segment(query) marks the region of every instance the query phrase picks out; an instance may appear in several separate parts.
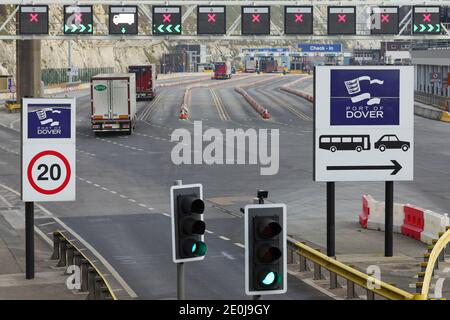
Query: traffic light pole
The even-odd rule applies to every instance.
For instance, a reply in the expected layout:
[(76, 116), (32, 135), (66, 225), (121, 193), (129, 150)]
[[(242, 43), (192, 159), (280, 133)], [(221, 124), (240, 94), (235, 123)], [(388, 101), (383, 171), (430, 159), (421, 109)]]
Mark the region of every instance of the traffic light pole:
[[(259, 197), (253, 202), (260, 204), (264, 204), (264, 199), (263, 197)], [(260, 300), (262, 299), (262, 295), (253, 295), (252, 298), (252, 300)]]
[(177, 263), (177, 299), (180, 300), (184, 300), (186, 299), (185, 292), (185, 266), (183, 262), (179, 263)]
[[(180, 300), (184, 300), (186, 299), (185, 288), (185, 267), (184, 262), (180, 262), (178, 263), (177, 264), (177, 299)], [(182, 180), (176, 180), (173, 185), (179, 186), (183, 185), (182, 184)]]

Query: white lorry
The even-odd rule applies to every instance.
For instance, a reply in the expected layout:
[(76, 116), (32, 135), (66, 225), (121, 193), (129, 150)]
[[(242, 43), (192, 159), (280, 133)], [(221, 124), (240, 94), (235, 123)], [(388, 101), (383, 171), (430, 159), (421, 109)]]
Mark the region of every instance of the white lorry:
[(135, 128), (136, 120), (136, 82), (134, 73), (123, 73), (121, 74), (100, 74), (91, 78), (91, 106), (92, 110), (91, 117), (92, 129), (95, 133), (104, 132), (111, 132), (115, 131), (124, 132), (131, 134)]

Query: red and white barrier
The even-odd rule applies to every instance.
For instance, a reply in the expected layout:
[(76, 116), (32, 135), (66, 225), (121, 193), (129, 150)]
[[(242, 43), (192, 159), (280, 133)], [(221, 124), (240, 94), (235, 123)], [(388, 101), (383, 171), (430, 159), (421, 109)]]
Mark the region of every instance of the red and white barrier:
[(261, 115), (263, 119), (269, 119), (270, 117), (270, 115), (268, 111), (265, 107), (261, 105), (253, 98), (243, 89), (239, 87), (237, 87), (236, 86), (235, 91), (242, 95), (247, 102), (253, 107), (253, 109)]
[(446, 226), (450, 225), (449, 218), (447, 214), (442, 215), (429, 210), (424, 211), (424, 228), (420, 236), (420, 241), (428, 244), (432, 244), (432, 239), (437, 239), (436, 236), (441, 232), (446, 232)]
[[(431, 245), (433, 239), (439, 239), (439, 232), (445, 232), (446, 226), (450, 225), (448, 214), (441, 214), (428, 210), (423, 209), (409, 204), (404, 204), (394, 203), (394, 232), (404, 234), (404, 235)], [(358, 217), (360, 225), (364, 228), (381, 231), (385, 231), (385, 203), (381, 201), (376, 201), (371, 195), (362, 195), (362, 210)]]
[(281, 88), (279, 89), (292, 94), (293, 94), (305, 99), (310, 102), (314, 102), (314, 96), (292, 88), (290, 87), (294, 85), (295, 84), (309, 79), (312, 77), (305, 77), (298, 80), (292, 82), (287, 85), (279, 87)]

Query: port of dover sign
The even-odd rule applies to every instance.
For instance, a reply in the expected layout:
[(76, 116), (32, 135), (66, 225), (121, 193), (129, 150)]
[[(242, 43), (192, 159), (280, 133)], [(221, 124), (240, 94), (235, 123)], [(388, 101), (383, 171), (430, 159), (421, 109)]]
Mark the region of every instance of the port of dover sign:
[(75, 155), (75, 99), (55, 99), (23, 98), (22, 103), (22, 200), (31, 202), (36, 201), (75, 201), (75, 183), (76, 177), (75, 166), (76, 162)]
[(317, 66), (315, 72), (314, 159), (314, 181), (400, 181), (413, 180), (414, 138), (414, 90), (413, 86), (414, 70), (412, 66)]

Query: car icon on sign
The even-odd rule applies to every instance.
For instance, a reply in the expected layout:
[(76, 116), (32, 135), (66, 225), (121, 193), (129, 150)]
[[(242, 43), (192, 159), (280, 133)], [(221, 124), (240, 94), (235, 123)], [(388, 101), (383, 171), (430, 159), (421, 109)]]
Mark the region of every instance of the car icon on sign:
[(383, 135), (374, 145), (375, 149), (379, 149), (382, 153), (383, 152), (387, 149), (400, 149), (406, 152), (410, 147), (410, 143), (405, 141), (401, 141), (396, 135), (392, 134), (390, 135)]
[(134, 24), (134, 14), (129, 14), (121, 13), (123, 14), (118, 14), (113, 16), (113, 22), (115, 25), (122, 24), (126, 24), (130, 25)]

